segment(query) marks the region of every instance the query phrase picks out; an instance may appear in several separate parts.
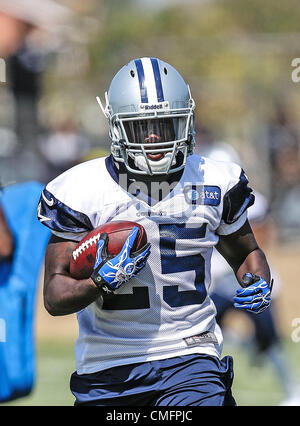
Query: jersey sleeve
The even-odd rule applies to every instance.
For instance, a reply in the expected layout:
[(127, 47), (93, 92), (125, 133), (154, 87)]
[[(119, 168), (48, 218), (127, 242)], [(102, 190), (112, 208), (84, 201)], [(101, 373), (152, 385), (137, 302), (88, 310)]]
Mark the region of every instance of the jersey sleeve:
[(89, 232), (101, 223), (104, 207), (106, 192), (112, 193), (108, 188), (106, 177), (105, 157), (91, 160), (78, 164), (64, 172), (48, 183), (41, 194), (37, 212), (39, 221), (46, 226), (51, 229), (52, 233), (60, 237), (78, 242)]
[(51, 229), (52, 233), (63, 238), (76, 241), (80, 241), (86, 233), (93, 229), (92, 223), (87, 215), (79, 211), (73, 209), (56, 198), (53, 193), (52, 193), (45, 188), (42, 192), (40, 198), (37, 210), (37, 215), (40, 222), (44, 225)]
[(243, 169), (236, 165), (234, 165), (230, 181), (229, 188), (223, 198), (223, 209), (221, 221), (217, 231), (218, 235), (228, 235), (240, 229), (247, 220), (247, 209), (254, 204), (255, 198), (252, 188), (248, 185), (249, 181)]
[(52, 233), (62, 238), (73, 240), (78, 242), (89, 232), (101, 223), (101, 219), (103, 210), (104, 191), (103, 187), (106, 189), (104, 168), (105, 166), (104, 158), (99, 158), (78, 164), (64, 172), (48, 183), (42, 192), (40, 198), (37, 211), (38, 218), (41, 223), (51, 229)]

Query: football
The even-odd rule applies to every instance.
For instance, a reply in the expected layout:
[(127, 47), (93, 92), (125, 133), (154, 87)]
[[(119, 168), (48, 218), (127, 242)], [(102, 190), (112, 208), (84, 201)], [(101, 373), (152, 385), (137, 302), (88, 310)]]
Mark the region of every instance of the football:
[(102, 233), (107, 233), (108, 237), (108, 253), (111, 257), (117, 255), (121, 250), (133, 227), (137, 226), (139, 229), (138, 235), (132, 250), (133, 252), (137, 251), (147, 243), (147, 236), (144, 227), (137, 223), (129, 221), (113, 221), (96, 228), (86, 235), (77, 245), (72, 254), (70, 262), (70, 275), (77, 279), (87, 279), (92, 273), (96, 255), (97, 244)]

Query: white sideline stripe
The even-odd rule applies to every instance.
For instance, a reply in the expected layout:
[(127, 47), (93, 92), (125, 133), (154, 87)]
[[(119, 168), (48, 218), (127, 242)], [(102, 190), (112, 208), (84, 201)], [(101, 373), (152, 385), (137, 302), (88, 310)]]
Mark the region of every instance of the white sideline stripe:
[(144, 69), (145, 85), (147, 89), (148, 101), (149, 104), (155, 103), (155, 105), (158, 101), (156, 87), (154, 76), (153, 68), (152, 66), (151, 59), (149, 58), (141, 58), (142, 64)]

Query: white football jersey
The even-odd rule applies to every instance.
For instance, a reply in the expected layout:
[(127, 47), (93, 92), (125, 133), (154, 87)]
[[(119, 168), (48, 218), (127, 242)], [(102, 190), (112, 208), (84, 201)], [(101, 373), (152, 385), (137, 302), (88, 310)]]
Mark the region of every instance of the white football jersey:
[(119, 183), (125, 176), (118, 176), (111, 157), (95, 159), (78, 165), (59, 176), (47, 185), (42, 194), (38, 209), (39, 220), (61, 237), (78, 241), (90, 230), (111, 221), (128, 220), (139, 223), (145, 228), (148, 240), (151, 244), (151, 252), (145, 268), (134, 278), (117, 290), (113, 298), (101, 297), (77, 313), (79, 325), (79, 336), (76, 342), (76, 365), (78, 374), (90, 373), (119, 365), (166, 358), (187, 354), (198, 353), (220, 356), (222, 348), (222, 334), (215, 321), (215, 307), (207, 293), (210, 283), (211, 255), (213, 247), (218, 243), (219, 236), (233, 233), (245, 223), (248, 205), (253, 204), (254, 198), (243, 170), (237, 164), (215, 161), (192, 154), (188, 159), (183, 174), (174, 189), (162, 201), (152, 202), (141, 194), (136, 196), (125, 190)]

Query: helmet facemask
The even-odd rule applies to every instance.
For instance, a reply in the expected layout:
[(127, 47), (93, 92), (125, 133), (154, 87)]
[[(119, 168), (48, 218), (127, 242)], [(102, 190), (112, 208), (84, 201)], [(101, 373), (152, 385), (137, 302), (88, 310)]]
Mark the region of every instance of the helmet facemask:
[[(119, 114), (115, 117), (115, 121), (114, 125), (118, 128), (118, 132), (121, 136), (121, 147), (119, 141), (116, 141), (117, 147), (117, 151), (113, 152), (117, 161), (123, 161), (128, 170), (137, 174), (167, 174), (177, 171), (178, 167), (173, 168), (176, 164), (177, 154), (182, 151), (184, 164), (191, 148), (186, 141), (191, 141), (193, 121), (193, 117), (186, 113), (178, 113), (176, 116), (173, 114), (138, 116), (126, 116), (126, 114)], [(130, 159), (132, 159), (135, 167), (133, 168)]]
[[(195, 103), (191, 97), (189, 88), (180, 77), (175, 77), (179, 79), (179, 84), (175, 85), (174, 94), (175, 98), (161, 102), (150, 103), (137, 101), (141, 93), (137, 86), (132, 87), (133, 91), (137, 88), (135, 96), (131, 97), (131, 93), (128, 89), (128, 96), (122, 102), (118, 102), (118, 96), (126, 83), (129, 87), (132, 82), (129, 78), (129, 68), (124, 67), (117, 75), (121, 83), (119, 92), (112, 90), (113, 82), (112, 82), (109, 93), (106, 93), (106, 107), (104, 108), (99, 98), (96, 99), (109, 122), (110, 129), (109, 133), (112, 140), (111, 151), (115, 161), (124, 163), (127, 170), (137, 175), (166, 175), (184, 168), (187, 156), (193, 152), (194, 144), (194, 113)], [(176, 99), (176, 89), (180, 84), (181, 94)], [(124, 69), (124, 77), (120, 75)]]

